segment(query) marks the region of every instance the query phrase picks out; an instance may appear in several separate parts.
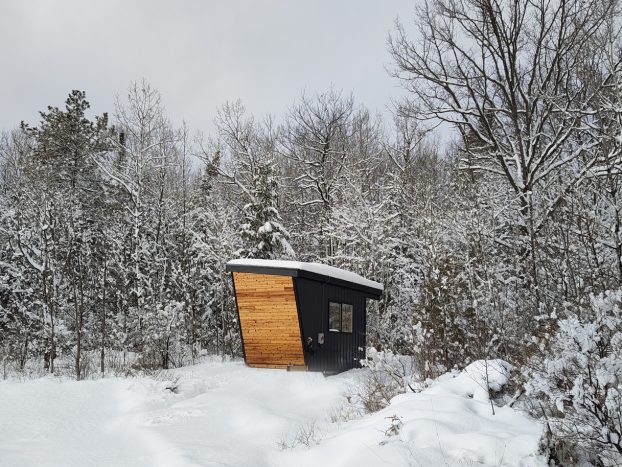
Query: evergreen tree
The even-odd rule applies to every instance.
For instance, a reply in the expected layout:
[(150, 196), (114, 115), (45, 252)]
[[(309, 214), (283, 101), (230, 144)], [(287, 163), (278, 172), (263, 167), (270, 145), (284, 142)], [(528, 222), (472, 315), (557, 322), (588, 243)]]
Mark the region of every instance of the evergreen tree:
[(242, 257), (270, 259), (294, 256), (294, 252), (289, 243), (289, 232), (283, 227), (277, 206), (278, 196), (278, 183), (275, 177), (274, 168), (271, 162), (267, 161), (260, 164), (254, 177), (251, 192), (252, 201), (244, 206), (243, 211), (244, 220), (241, 226), (241, 237), (247, 246), (238, 253)]
[[(22, 227), (15, 232), (15, 242), (27, 265), (38, 273), (41, 286), (42, 317), (46, 324), (44, 333), (46, 365), (53, 372), (58, 338), (64, 335), (63, 345), (71, 347), (75, 358), (76, 375), (80, 380), (84, 322), (91, 309), (88, 281), (99, 267), (92, 259), (93, 241), (97, 225), (101, 220), (102, 200), (106, 197), (103, 182), (95, 162), (106, 151), (109, 135), (106, 113), (92, 121), (84, 115), (90, 106), (83, 91), (72, 91), (66, 101), (65, 110), (49, 106), (47, 112), (41, 112), (41, 123), (34, 128), (22, 123), (22, 130), (27, 136), (30, 146), (25, 162), (25, 183), (37, 188), (12, 206), (18, 213), (13, 220)], [(71, 333), (57, 332), (66, 328)]]

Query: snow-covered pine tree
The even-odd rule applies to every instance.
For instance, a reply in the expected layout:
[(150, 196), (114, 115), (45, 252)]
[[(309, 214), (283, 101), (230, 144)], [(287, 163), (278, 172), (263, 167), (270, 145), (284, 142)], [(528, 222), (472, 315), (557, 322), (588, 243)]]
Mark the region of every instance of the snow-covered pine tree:
[(244, 106), (239, 102), (227, 103), (220, 108), (215, 122), (218, 130), (219, 140), (211, 141), (208, 149), (203, 151), (203, 158), (206, 162), (208, 170), (220, 176), (220, 181), (230, 188), (230, 193), (238, 194), (232, 200), (240, 213), (240, 240), (243, 245), (238, 250), (238, 256), (268, 258), (293, 256), (294, 252), (289, 242), (289, 234), (282, 224), (278, 209), (280, 194), (275, 161), (277, 154), (275, 147), (277, 136), (270, 119), (263, 125), (257, 124), (252, 116), (247, 118)]
[(236, 222), (237, 218), (223, 195), (224, 186), (216, 182), (217, 173), (205, 170), (194, 184), (190, 201), (189, 228), (191, 239), (189, 245), (189, 293), (191, 297), (191, 304), (186, 316), (186, 341), (192, 345), (193, 359), (203, 350), (218, 353), (236, 355), (239, 350), (239, 340), (232, 286), (230, 276), (225, 270), (225, 263), (234, 256), (239, 240)]
[(47, 341), (46, 364), (54, 371), (54, 357), (57, 352), (57, 323), (63, 329), (65, 325), (72, 334), (65, 343), (74, 355), (76, 376), (80, 380), (82, 372), (81, 362), (84, 325), (92, 308), (89, 279), (93, 277), (99, 266), (92, 256), (93, 239), (102, 216), (103, 181), (95, 163), (107, 149), (109, 132), (107, 115), (97, 116), (93, 122), (85, 116), (89, 105), (84, 92), (74, 90), (68, 95), (64, 110), (49, 106), (47, 112), (40, 112), (41, 120), (38, 126), (32, 127), (22, 123), (22, 129), (30, 143), (29, 154), (25, 160), (24, 172), (28, 190), (27, 195), (16, 203), (15, 209), (20, 211), (14, 220), (21, 229), (17, 229), (15, 239), (21, 256), (30, 267), (39, 273), (42, 286), (41, 294)]
[(252, 186), (250, 190), (251, 201), (243, 207), (243, 220), (241, 227), (240, 235), (245, 245), (237, 254), (242, 257), (268, 259), (288, 257), (294, 257), (294, 252), (289, 243), (289, 232), (283, 227), (278, 208), (278, 184), (275, 174), (275, 170), (271, 161), (267, 160), (261, 162), (258, 166), (252, 182)]

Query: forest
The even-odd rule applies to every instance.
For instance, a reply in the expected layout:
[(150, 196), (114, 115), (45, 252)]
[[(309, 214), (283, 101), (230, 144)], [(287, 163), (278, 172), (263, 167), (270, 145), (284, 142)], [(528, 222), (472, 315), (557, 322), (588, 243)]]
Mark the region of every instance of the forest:
[(392, 119), (371, 112), (346, 90), (331, 89), (302, 93), (283, 116), (255, 116), (234, 99), (213, 110), (214, 128), (208, 133), (170, 123), (161, 94), (145, 80), (131, 83), (107, 114), (92, 115), (85, 90), (71, 90), (63, 108), (42, 105), (39, 122), (20, 122), (0, 135), (0, 370), (24, 370), (32, 361), (54, 374), (63, 356), (73, 363), (65, 370), (79, 380), (107, 372), (122, 359), (141, 369), (181, 367), (206, 354), (240, 356), (241, 348), (231, 280), (223, 265), (233, 258), (293, 259), (323, 263), (353, 271), (384, 284), (384, 298), (369, 310), (367, 344), (387, 354), (414, 356), (416, 377), (425, 380), (480, 359), (502, 359), (515, 365), (512, 400), (546, 423), (544, 446), (561, 464), (586, 460), (596, 465), (621, 465), (622, 457), (622, 60), (619, 3), (613, 0), (429, 0), (418, 7), (417, 17), (398, 20), (386, 43), (391, 73), (404, 90), (405, 99), (387, 104)]

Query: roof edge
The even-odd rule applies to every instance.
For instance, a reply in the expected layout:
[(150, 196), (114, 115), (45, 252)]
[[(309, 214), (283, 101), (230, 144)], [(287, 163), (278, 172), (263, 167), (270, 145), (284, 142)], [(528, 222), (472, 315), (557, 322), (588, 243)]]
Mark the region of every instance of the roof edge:
[(348, 280), (299, 268), (291, 267), (282, 267), (266, 265), (233, 264), (227, 263), (225, 268), (227, 272), (239, 272), (296, 277), (303, 278), (334, 285), (359, 291), (364, 293), (371, 298), (380, 299), (384, 290), (381, 284), (377, 287)]

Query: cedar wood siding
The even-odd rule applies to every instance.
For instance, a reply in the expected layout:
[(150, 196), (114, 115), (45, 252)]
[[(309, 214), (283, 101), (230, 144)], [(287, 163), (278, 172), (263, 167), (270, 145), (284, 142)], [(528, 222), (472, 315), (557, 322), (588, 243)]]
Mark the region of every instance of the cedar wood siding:
[(293, 282), (293, 278), (289, 276), (284, 276), (238, 272), (233, 272), (233, 278), (246, 364), (252, 367), (285, 368), (289, 366), (301, 366), (305, 364)]

